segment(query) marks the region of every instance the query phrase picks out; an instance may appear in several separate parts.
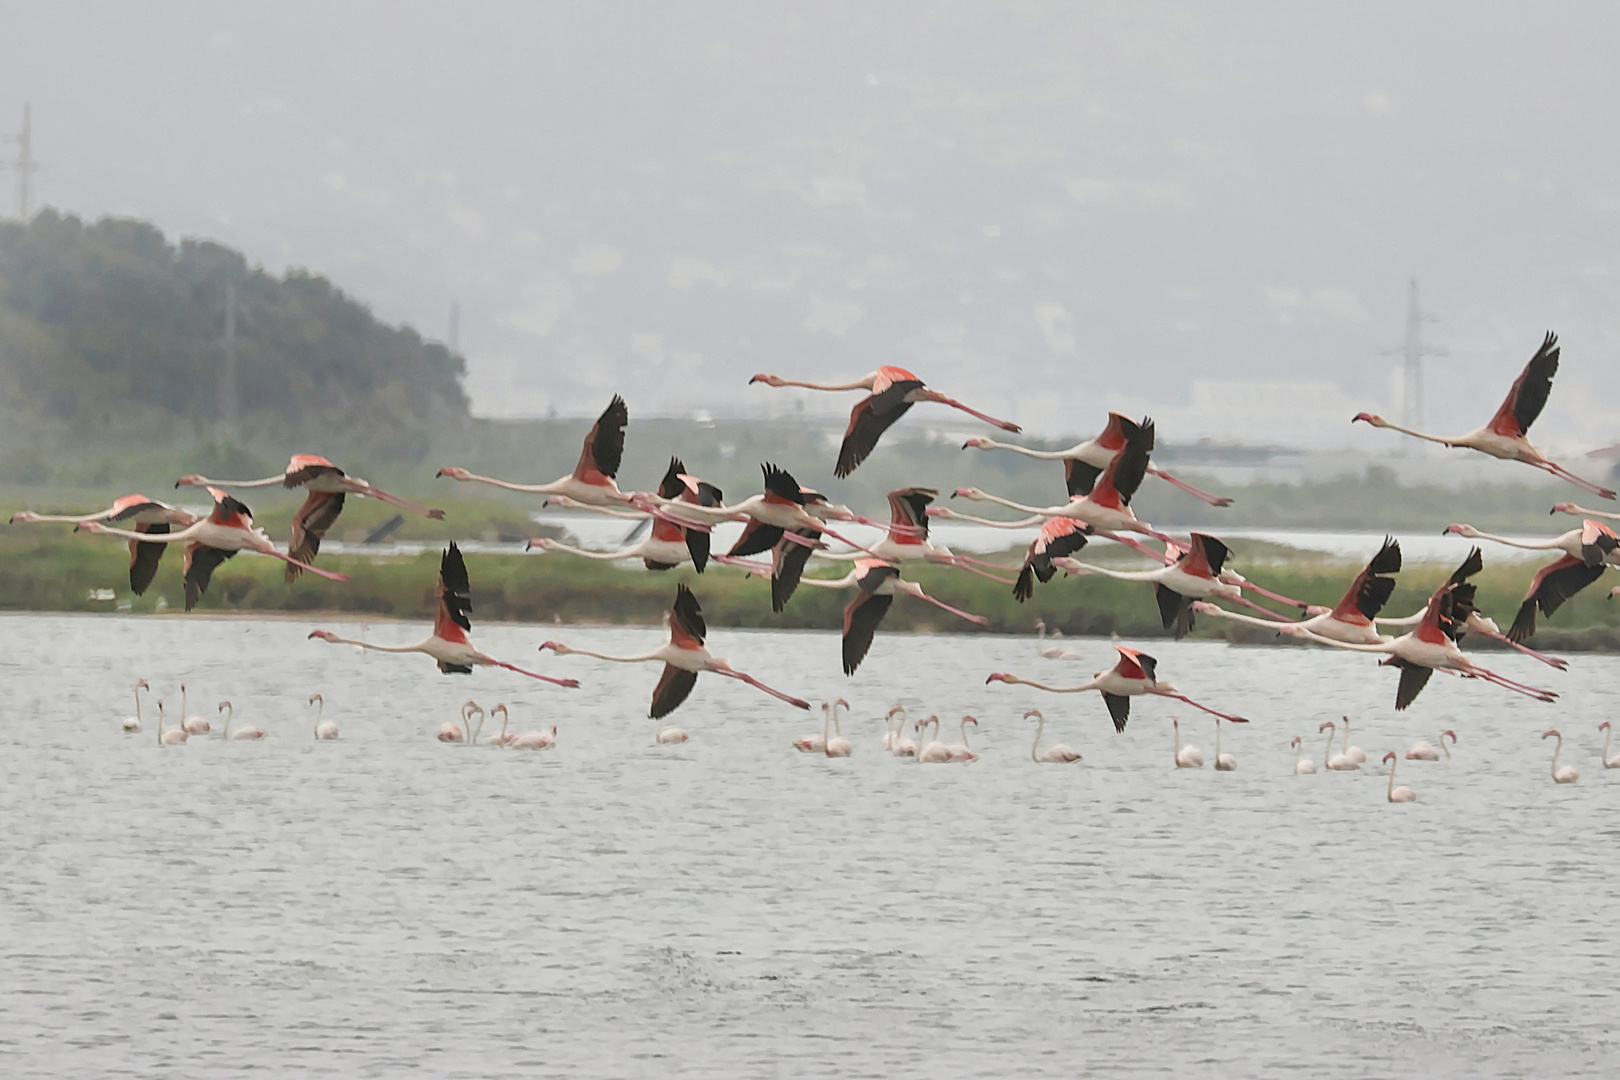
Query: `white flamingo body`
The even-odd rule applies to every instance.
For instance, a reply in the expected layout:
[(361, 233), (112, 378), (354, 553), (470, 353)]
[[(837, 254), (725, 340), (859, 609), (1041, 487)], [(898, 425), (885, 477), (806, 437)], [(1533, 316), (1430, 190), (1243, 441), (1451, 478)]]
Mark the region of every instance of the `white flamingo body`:
[(334, 722), (321, 720), (324, 710), (324, 700), (321, 694), (317, 693), (310, 696), (308, 703), (316, 706), (316, 717), (313, 729), (314, 738), (318, 741), (325, 741), (336, 740), (339, 736), (338, 725)]
[(205, 735), (211, 732), (211, 723), (199, 715), (187, 715), (187, 691), (186, 684), (181, 685), (182, 693), (181, 728), (189, 735)]
[(136, 711), (134, 715), (123, 718), (121, 725), (123, 731), (127, 733), (139, 733), (142, 727), (141, 718), (141, 706), (140, 691), (143, 689), (150, 690), (149, 684), (143, 679), (138, 679), (134, 686), (134, 691), (136, 706)]
[(451, 466), (440, 469), (436, 475), (464, 482), (478, 482), (514, 491), (564, 497), (592, 507), (623, 506), (630, 498), (619, 490), (616, 479), (622, 459), (624, 430), (628, 422), (628, 411), (622, 398), (616, 394), (583, 439), (581, 455), (572, 473), (548, 484), (519, 484), (474, 474), (463, 468)]
[(188, 735), (183, 729), (178, 727), (165, 729), (163, 704), (160, 698), (156, 703), (158, 711), (158, 740), (161, 745), (185, 745), (188, 739)]
[(1448, 728), (1440, 733), (1438, 748), (1424, 740), (1420, 740), (1409, 750), (1404, 755), (1407, 760), (1439, 761), (1443, 750), (1447, 759), (1451, 758), (1446, 743), (1446, 739), (1449, 735), (1452, 741), (1456, 743), (1456, 734)]
[(234, 732), (230, 729), (234, 715), (234, 707), (230, 701), (223, 701), (219, 703), (218, 710), (226, 713), (222, 737), (228, 741), (255, 741), (263, 739), (267, 734), (266, 730), (251, 725), (240, 727)]
[(559, 552), (589, 559), (608, 561), (638, 558), (648, 563), (671, 567), (692, 561), (690, 551), (684, 539), (678, 540), (661, 539), (655, 536), (648, 536), (632, 546), (617, 551), (596, 551), (571, 546), (550, 538), (541, 538), (528, 542), (529, 549), (538, 546), (549, 552)]
[(971, 722), (977, 728), (978, 722), (973, 716), (963, 716), (960, 726), (962, 741), (957, 744), (952, 744), (946, 747), (950, 762), (967, 762), (977, 760), (979, 756), (970, 747), (967, 741), (966, 730), (966, 725)]
[(689, 735), (685, 730), (673, 726), (665, 727), (660, 719), (656, 721), (655, 738), (655, 744), (671, 744), (684, 743), (689, 740)]
[(1366, 764), (1367, 756), (1358, 746), (1349, 745), (1350, 729), (1351, 722), (1347, 716), (1342, 717), (1344, 722), (1343, 741), (1341, 754), (1358, 765)]
[(1173, 716), (1172, 720), (1175, 739), (1174, 760), (1176, 768), (1202, 768), (1204, 764), (1203, 756), (1197, 748), (1191, 745), (1184, 747), (1180, 744), (1179, 735), (1179, 719)]
[(1083, 655), (1054, 643), (1062, 638), (1061, 632), (1054, 631), (1048, 636), (1045, 620), (1037, 620), (1035, 624), (1039, 640), (1037, 647), (1038, 654), (1047, 659), (1070, 661), (1083, 661)]
[(1599, 725), (1599, 730), (1605, 732), (1604, 746), (1600, 756), (1606, 769), (1613, 769), (1620, 768), (1620, 755), (1610, 756), (1609, 751), (1612, 732), (1610, 722), (1606, 721)]
[(547, 730), (527, 732), (513, 736), (506, 745), (510, 748), (515, 749), (542, 750), (550, 749), (555, 746), (558, 728), (554, 725)]
[[(915, 753), (915, 758), (918, 763), (948, 763), (951, 759), (947, 747), (935, 738), (930, 739), (925, 735), (919, 733), (919, 745)], [(916, 723), (916, 729), (921, 733), (932, 723), (937, 735), (938, 721), (937, 716), (931, 716)]]
[(1296, 759), (1293, 770), (1295, 775), (1314, 775), (1317, 770), (1314, 760), (1302, 757), (1302, 740), (1301, 736), (1295, 736), (1290, 745), (1296, 750)]
[(1025, 720), (1032, 716), (1038, 720), (1037, 730), (1031, 750), (1031, 758), (1037, 764), (1046, 763), (1066, 764), (1081, 760), (1081, 755), (1066, 744), (1062, 743), (1055, 743), (1043, 752), (1038, 750), (1044, 728), (1044, 717), (1040, 710), (1030, 710), (1025, 713)]
[(500, 731), (487, 740), (488, 744), (500, 747), (507, 747), (513, 744), (515, 740), (519, 738), (518, 733), (508, 731), (509, 713), (507, 706), (503, 703), (497, 705), (491, 711), (491, 717), (495, 713), (500, 713), (502, 717), (502, 726)]
[(903, 726), (905, 721), (905, 708), (898, 704), (889, 710), (885, 717), (885, 729), (882, 741), (882, 750), (893, 753), (897, 748), (899, 739), (896, 733), (894, 718), (897, 712), (900, 716), (899, 726)]
[(1556, 784), (1573, 784), (1579, 781), (1579, 772), (1575, 767), (1566, 765), (1561, 768), (1558, 764), (1558, 757), (1561, 750), (1562, 736), (1556, 729), (1550, 729), (1542, 735), (1543, 740), (1548, 737), (1556, 737), (1557, 741), (1551, 763), (1551, 774)]
[(1396, 765), (1398, 761), (1396, 751), (1390, 750), (1383, 759), (1390, 765), (1389, 779), (1387, 793), (1387, 801), (1391, 803), (1404, 803), (1415, 802), (1417, 798), (1414, 791), (1409, 787), (1403, 786), (1397, 787), (1394, 783)]
[(824, 702), (824, 729), (823, 733), (824, 755), (828, 757), (851, 757), (853, 749), (849, 740), (841, 735), (829, 735), (829, 726), (837, 721), (837, 710), (840, 705), (848, 706), (846, 702), (839, 698), (829, 706)]
[(1333, 755), (1332, 750), (1332, 744), (1337, 732), (1337, 725), (1330, 721), (1321, 725), (1319, 732), (1328, 731), (1328, 740), (1324, 755), (1324, 765), (1328, 771), (1352, 771), (1359, 770), (1359, 764), (1342, 754)]
[(1218, 771), (1235, 771), (1236, 767), (1235, 757), (1230, 754), (1222, 754), (1221, 749), (1221, 742), (1220, 717), (1215, 717), (1216, 735), (1215, 761), (1214, 768)]

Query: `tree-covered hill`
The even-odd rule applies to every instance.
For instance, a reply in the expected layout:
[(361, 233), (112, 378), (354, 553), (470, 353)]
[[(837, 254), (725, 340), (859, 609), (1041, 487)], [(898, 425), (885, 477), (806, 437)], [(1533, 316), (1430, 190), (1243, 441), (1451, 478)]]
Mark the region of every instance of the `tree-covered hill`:
[[(242, 254), (210, 241), (171, 242), (154, 226), (140, 221), (107, 217), (91, 224), (46, 209), (26, 223), (0, 222), (0, 385), (9, 409), (37, 420), (102, 425), (125, 413), (184, 419), (194, 428), (215, 426), (235, 412), (244, 426), (431, 427), (467, 418), (469, 406), (461, 385), (464, 360), (407, 327), (389, 327), (324, 278), (297, 269), (279, 278), (249, 264)], [(227, 287), (237, 290), (235, 394), (230, 394), (224, 345)]]

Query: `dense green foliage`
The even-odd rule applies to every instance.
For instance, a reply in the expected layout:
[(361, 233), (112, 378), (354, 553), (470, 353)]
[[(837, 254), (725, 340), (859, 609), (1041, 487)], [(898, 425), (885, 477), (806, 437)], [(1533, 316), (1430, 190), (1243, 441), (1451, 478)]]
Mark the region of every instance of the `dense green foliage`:
[(468, 404), (460, 385), (463, 360), (406, 327), (388, 327), (322, 277), (296, 270), (278, 278), (248, 264), (242, 254), (212, 242), (188, 240), (172, 245), (155, 226), (129, 219), (106, 218), (91, 224), (45, 209), (26, 223), (0, 222), (0, 381), (9, 400), (31, 414), (75, 423), (100, 424), (130, 409), (173, 418), (219, 420), (230, 411), (221, 383), (227, 285), (236, 287), (239, 310), (236, 326), (236, 409), (250, 426), (255, 418), (296, 427), (325, 423), (366, 426), (384, 423), (414, 426), (466, 418)]

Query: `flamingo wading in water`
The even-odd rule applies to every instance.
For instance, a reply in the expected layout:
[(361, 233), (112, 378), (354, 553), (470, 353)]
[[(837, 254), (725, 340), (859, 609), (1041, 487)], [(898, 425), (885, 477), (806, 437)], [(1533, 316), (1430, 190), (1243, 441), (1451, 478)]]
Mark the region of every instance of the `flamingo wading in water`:
[(1599, 726), (1599, 730), (1604, 732), (1605, 736), (1601, 757), (1605, 769), (1620, 769), (1620, 755), (1610, 756), (1609, 753), (1612, 730), (1610, 722), (1604, 721)]
[[(67, 522), (78, 524), (91, 521), (131, 524), (137, 534), (169, 534), (175, 527), (184, 528), (194, 525), (198, 519), (191, 513), (148, 498), (141, 494), (130, 494), (115, 500), (111, 507), (97, 513), (76, 516), (68, 515), (43, 515), (24, 510), (12, 515), (10, 523)], [(166, 547), (163, 543), (131, 539), (129, 543), (130, 556), (129, 577), (131, 591), (138, 596), (143, 594), (154, 578)]]
[(121, 729), (127, 733), (139, 733), (142, 727), (141, 718), (141, 706), (140, 691), (144, 689), (150, 691), (149, 684), (143, 679), (138, 679), (134, 685), (134, 692), (136, 707), (135, 714), (124, 718), (121, 722)]
[[(1204, 759), (1200, 751), (1194, 746), (1190, 745), (1183, 747), (1180, 742), (1179, 735), (1179, 718), (1172, 715), (1172, 720), (1174, 736), (1174, 766), (1179, 769), (1190, 768), (1202, 768), (1204, 764)], [(1217, 717), (1217, 728), (1219, 722)]]
[(1441, 732), (1439, 738), (1439, 747), (1430, 744), (1425, 740), (1420, 740), (1409, 750), (1404, 755), (1407, 760), (1439, 761), (1442, 750), (1449, 761), (1451, 755), (1446, 744), (1446, 739), (1449, 735), (1454, 745), (1457, 740), (1456, 733), (1449, 728)]
[(1561, 750), (1562, 738), (1561, 733), (1556, 729), (1550, 729), (1543, 733), (1542, 739), (1549, 737), (1556, 737), (1557, 741), (1551, 761), (1551, 774), (1556, 784), (1575, 784), (1579, 778), (1579, 772), (1575, 767), (1566, 765), (1561, 768), (1558, 765), (1558, 757)]
[(834, 471), (838, 478), (847, 477), (869, 456), (884, 432), (904, 415), (917, 402), (932, 402), (948, 405), (1011, 433), (1019, 433), (1021, 429), (1018, 425), (989, 416), (928, 387), (912, 373), (899, 367), (886, 366), (858, 380), (840, 384), (820, 384), (784, 379), (776, 375), (756, 374), (749, 380), (750, 384), (760, 382), (772, 387), (794, 387), (825, 391), (867, 390), (870, 394), (853, 407)]
[(315, 693), (310, 696), (307, 703), (316, 706), (316, 715), (313, 730), (316, 741), (325, 741), (336, 740), (339, 736), (338, 726), (335, 722), (322, 720), (324, 709), (324, 700), (321, 694)]
[(1025, 711), (1024, 718), (1034, 717), (1038, 720), (1036, 733), (1031, 749), (1031, 758), (1036, 763), (1053, 763), (1066, 764), (1081, 760), (1080, 754), (1064, 743), (1055, 743), (1042, 753), (1038, 750), (1044, 727), (1044, 716), (1038, 708)]
[(306, 500), (293, 517), (289, 554), (292, 558), (285, 570), (285, 581), (290, 584), (305, 566), (313, 563), (325, 535), (335, 523), (349, 494), (374, 498), (428, 518), (443, 519), (444, 512), (390, 494), (357, 477), (352, 477), (323, 457), (312, 455), (293, 455), (283, 474), (251, 481), (220, 481), (197, 475), (184, 476), (175, 482), (175, 487), (234, 488), (264, 487), (278, 485), (290, 490), (302, 487), (307, 493)]
[(211, 487), (207, 489), (216, 502), (210, 516), (176, 532), (162, 534), (134, 532), (113, 528), (94, 520), (84, 522), (75, 529), (151, 544), (183, 543), (185, 555), (184, 579), (186, 611), (190, 612), (206, 590), (215, 569), (240, 551), (249, 551), (275, 558), (333, 581), (348, 582), (347, 576), (313, 567), (277, 550), (263, 530), (254, 526), (251, 509), (221, 489)]
[(1296, 735), (1292, 740), (1290, 746), (1295, 749), (1296, 755), (1294, 770), (1295, 775), (1311, 775), (1317, 771), (1314, 760), (1302, 757), (1302, 737)]
[(1390, 767), (1387, 794), (1387, 802), (1394, 803), (1405, 803), (1417, 801), (1416, 793), (1409, 787), (1405, 786), (1396, 787), (1394, 783), (1397, 760), (1397, 753), (1393, 750), (1389, 750), (1383, 759)]
[(773, 689), (751, 676), (736, 670), (726, 661), (710, 654), (705, 645), (707, 629), (698, 600), (686, 584), (679, 584), (675, 601), (664, 617), (670, 635), (665, 644), (653, 652), (639, 656), (620, 657), (571, 647), (556, 641), (544, 642), (539, 649), (554, 651), (558, 656), (574, 654), (620, 663), (663, 662), (664, 671), (654, 690), (649, 715), (657, 720), (672, 712), (689, 697), (700, 672), (710, 672), (744, 682), (797, 708), (809, 710), (808, 702)]
[(396, 653), (422, 653), (434, 658), (442, 674), (470, 674), (475, 666), (493, 666), (566, 688), (578, 688), (578, 680), (553, 678), (522, 669), (484, 654), (471, 644), (469, 636), (471, 626), (469, 613), (472, 608), (469, 579), (463, 556), (453, 540), (442, 556), (438, 583), (435, 590), (436, 613), (433, 631), (426, 639), (414, 645), (386, 646), (344, 638), (325, 630), (314, 630), (307, 637), (333, 644), (346, 644), (373, 651)]
[(222, 737), (229, 741), (253, 741), (263, 739), (267, 733), (264, 729), (251, 725), (240, 727), (232, 734), (231, 727), (234, 714), (234, 707), (230, 700), (219, 702), (218, 711), (226, 713)]
[(1392, 429), (1414, 437), (1453, 448), (1470, 448), (1499, 459), (1522, 462), (1554, 475), (1603, 498), (1615, 499), (1615, 491), (1583, 479), (1549, 459), (1527, 439), (1527, 432), (1545, 407), (1559, 363), (1560, 351), (1555, 333), (1548, 332), (1541, 346), (1515, 381), (1502, 405), (1487, 425), (1463, 436), (1449, 438), (1420, 432), (1394, 424), (1375, 414), (1363, 412), (1356, 415), (1351, 422), (1365, 422), (1375, 427)]

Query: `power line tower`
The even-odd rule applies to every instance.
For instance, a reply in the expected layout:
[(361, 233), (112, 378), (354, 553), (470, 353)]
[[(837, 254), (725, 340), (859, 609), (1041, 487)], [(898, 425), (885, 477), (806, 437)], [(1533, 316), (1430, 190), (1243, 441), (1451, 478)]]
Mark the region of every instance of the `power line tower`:
[[(1425, 356), (1445, 357), (1449, 355), (1448, 350), (1427, 346), (1422, 339), (1422, 323), (1438, 321), (1436, 317), (1423, 311), (1419, 299), (1418, 279), (1412, 278), (1409, 283), (1408, 305), (1404, 346), (1397, 350), (1386, 350), (1386, 355), (1394, 354), (1403, 356), (1402, 425), (1415, 430), (1423, 430), (1425, 425), (1422, 361)], [(1410, 440), (1402, 440), (1402, 453), (1411, 450)]]
[(18, 148), (16, 160), (4, 166), (17, 173), (17, 203), (19, 220), (26, 222), (30, 217), (31, 175), (41, 168), (32, 156), (31, 133), (31, 104), (24, 103), (22, 129), (14, 136), (6, 136), (6, 141), (15, 142)]

